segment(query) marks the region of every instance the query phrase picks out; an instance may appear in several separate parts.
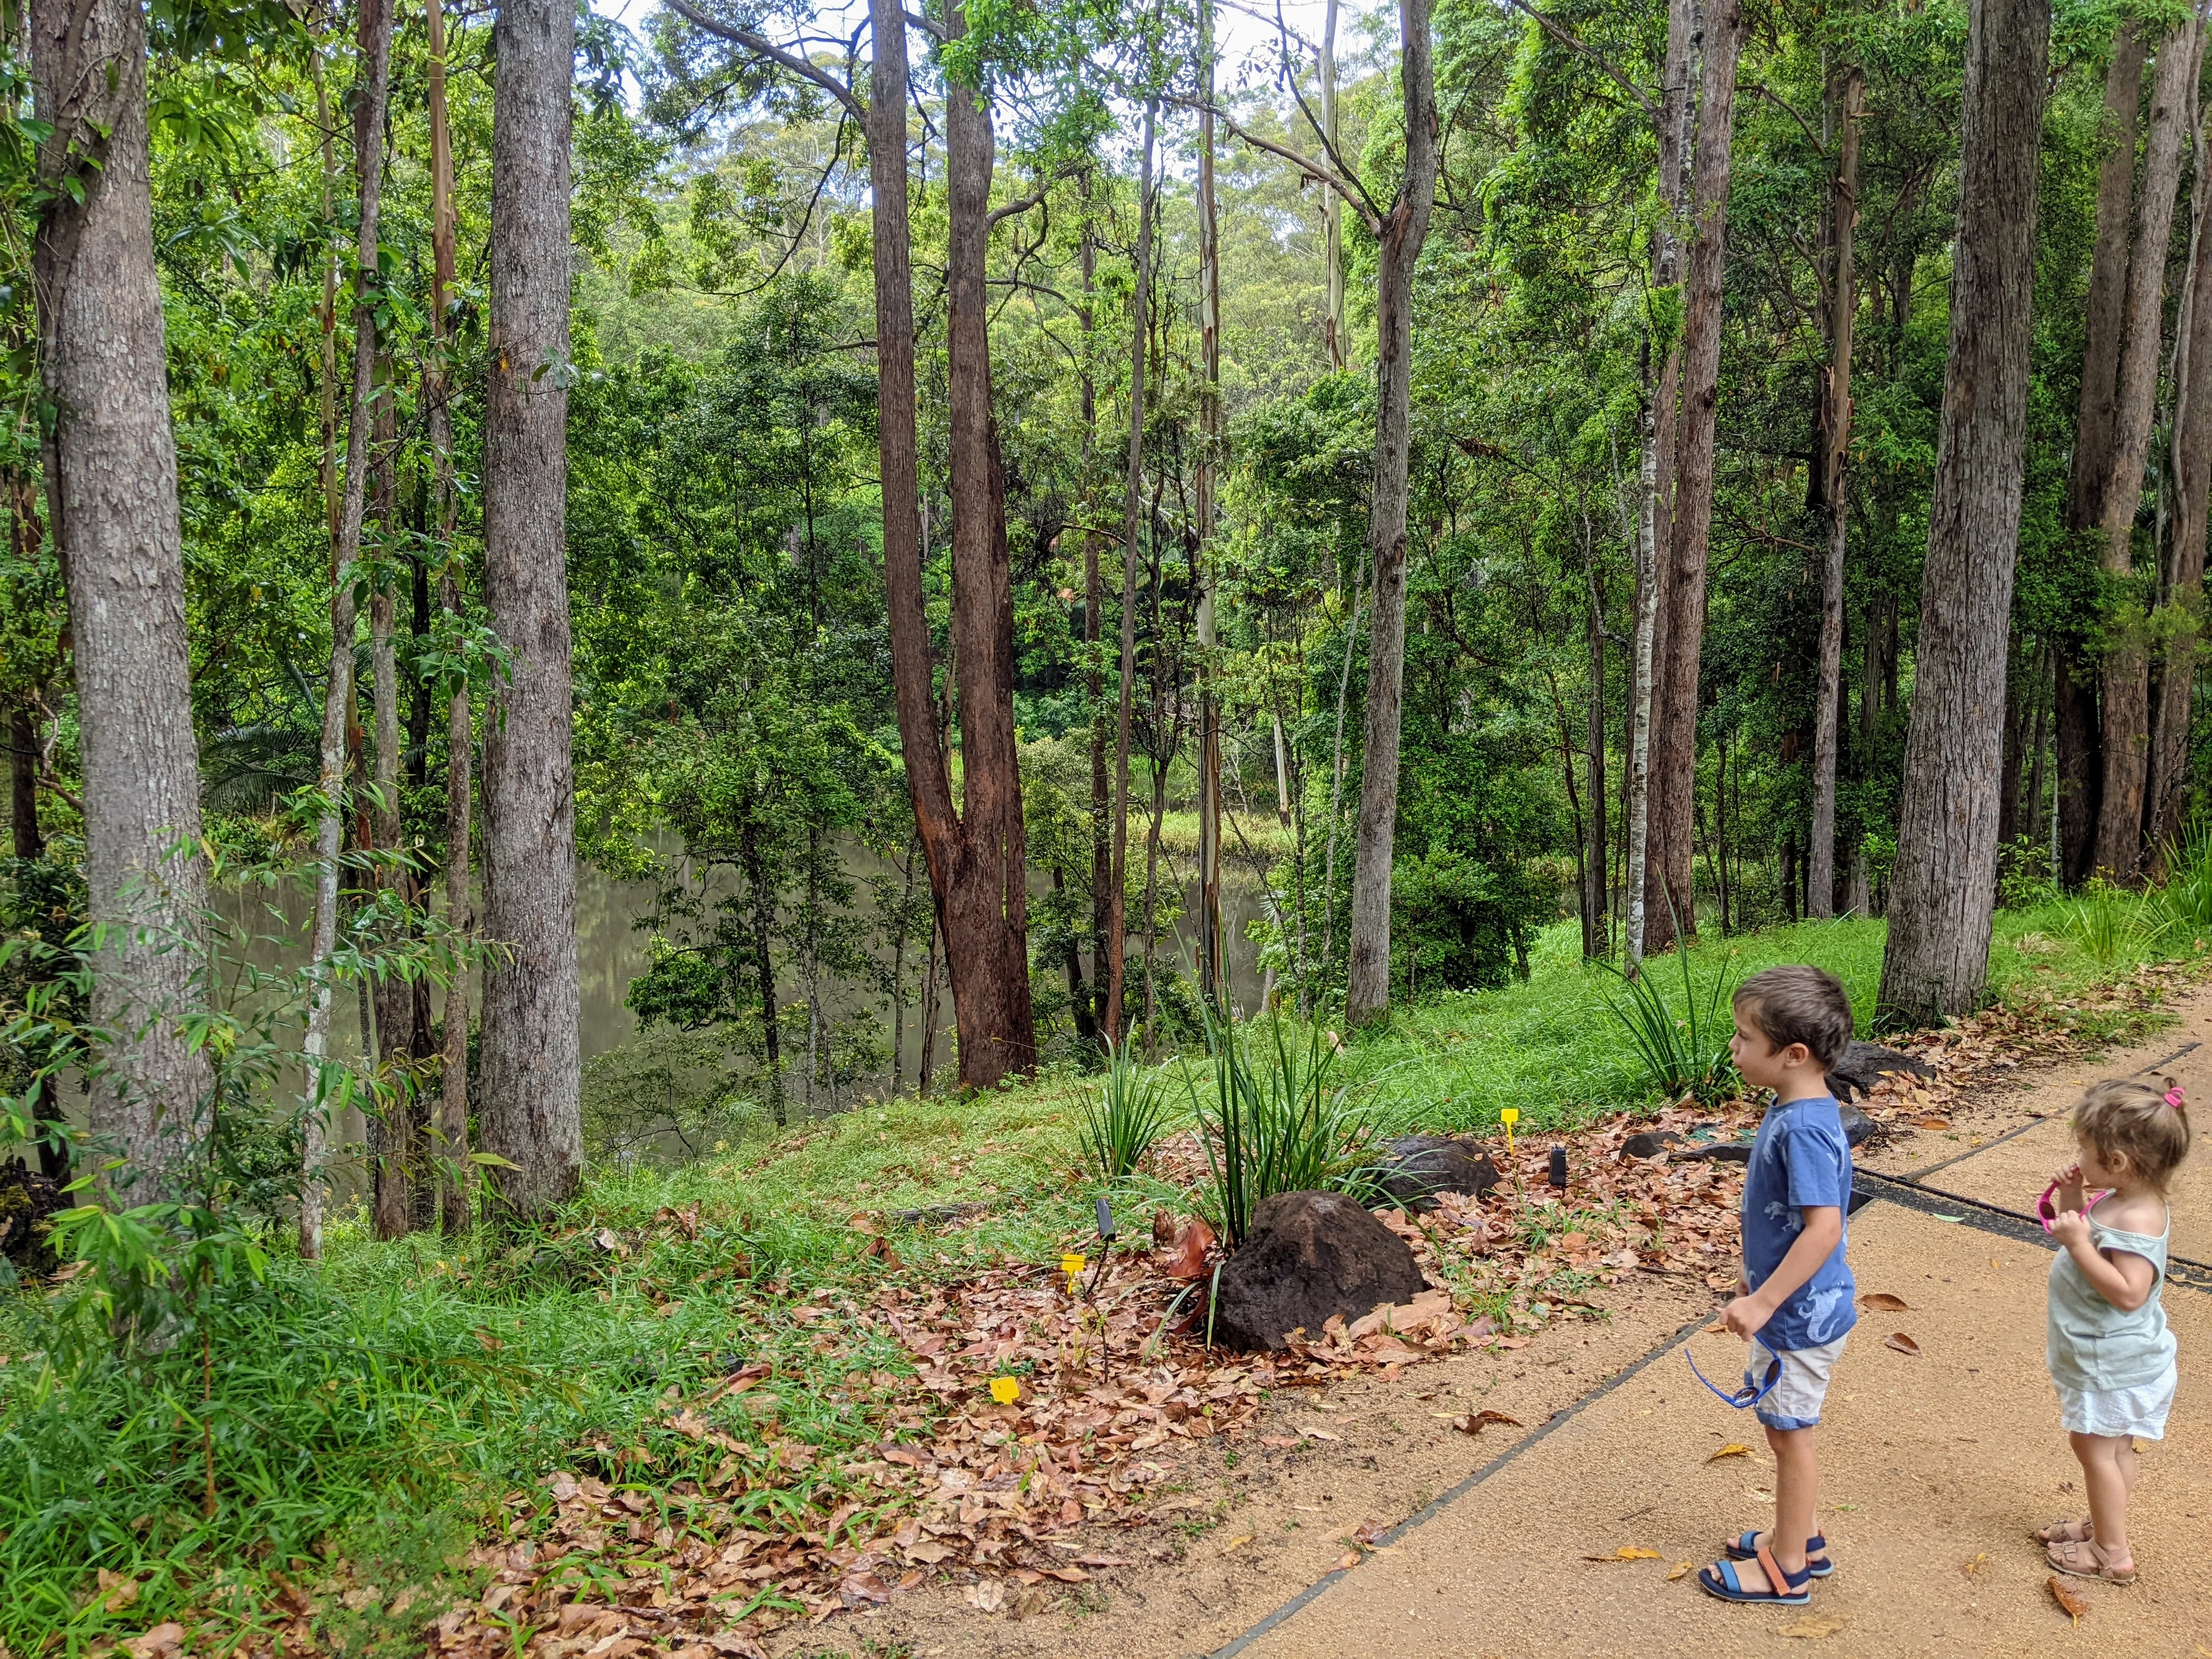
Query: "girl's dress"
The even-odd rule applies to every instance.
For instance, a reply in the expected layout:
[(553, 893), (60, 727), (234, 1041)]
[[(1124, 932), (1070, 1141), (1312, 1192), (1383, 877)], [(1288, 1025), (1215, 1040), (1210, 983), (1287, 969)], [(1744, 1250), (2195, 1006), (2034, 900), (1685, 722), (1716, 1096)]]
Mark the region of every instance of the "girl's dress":
[(2160, 1440), (2175, 1393), (2178, 1374), (2176, 1341), (2161, 1308), (2171, 1227), (2156, 1237), (2106, 1226), (2094, 1220), (2094, 1205), (2087, 1212), (2094, 1249), (2136, 1254), (2151, 1261), (2155, 1273), (2150, 1294), (2140, 1308), (2124, 1311), (2091, 1285), (2069, 1249), (2059, 1250), (2050, 1273), (2046, 1361), (2061, 1402), (2063, 1425), (2069, 1432)]

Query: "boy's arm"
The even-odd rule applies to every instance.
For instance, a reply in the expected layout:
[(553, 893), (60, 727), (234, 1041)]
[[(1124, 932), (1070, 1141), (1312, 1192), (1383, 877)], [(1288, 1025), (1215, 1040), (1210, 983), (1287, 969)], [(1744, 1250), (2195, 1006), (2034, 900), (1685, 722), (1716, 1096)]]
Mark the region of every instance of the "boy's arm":
[(1728, 1329), (1748, 1340), (1766, 1325), (1784, 1302), (1810, 1279), (1832, 1254), (1844, 1236), (1842, 1209), (1838, 1206), (1816, 1206), (1802, 1208), (1802, 1226), (1798, 1237), (1779, 1264), (1758, 1291), (1735, 1297), (1723, 1311), (1722, 1319)]

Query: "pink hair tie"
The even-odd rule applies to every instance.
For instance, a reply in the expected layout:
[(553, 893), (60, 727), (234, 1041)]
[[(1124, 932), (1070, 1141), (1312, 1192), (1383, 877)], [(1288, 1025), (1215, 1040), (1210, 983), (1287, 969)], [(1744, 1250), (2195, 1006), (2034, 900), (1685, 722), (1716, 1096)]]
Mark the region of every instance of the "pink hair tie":
[(2185, 1092), (2181, 1085), (2176, 1085), (2166, 1091), (2164, 1097), (2165, 1103), (2171, 1108), (2179, 1110), (2183, 1109)]

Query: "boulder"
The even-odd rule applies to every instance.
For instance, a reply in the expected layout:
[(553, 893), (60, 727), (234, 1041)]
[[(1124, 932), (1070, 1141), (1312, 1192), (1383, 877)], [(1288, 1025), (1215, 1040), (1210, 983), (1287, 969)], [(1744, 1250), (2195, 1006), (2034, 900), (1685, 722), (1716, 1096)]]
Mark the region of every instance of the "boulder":
[(1220, 1270), (1213, 1319), (1216, 1337), (1241, 1348), (1280, 1350), (1290, 1333), (1301, 1329), (1317, 1340), (1330, 1317), (1355, 1321), (1386, 1303), (1409, 1303), (1425, 1289), (1425, 1280), (1408, 1245), (1355, 1200), (1340, 1194), (1307, 1191), (1277, 1194), (1257, 1205), (1245, 1243)]
[(1408, 1210), (1433, 1207), (1434, 1194), (1442, 1192), (1481, 1195), (1498, 1185), (1503, 1176), (1479, 1143), (1458, 1137), (1413, 1133), (1389, 1142), (1378, 1167), (1380, 1188)]
[(1839, 1101), (1839, 1114), (1849, 1146), (1854, 1149), (1861, 1146), (1877, 1128), (1875, 1121), (1853, 1104)]
[(1687, 1138), (1672, 1130), (1640, 1131), (1623, 1140), (1621, 1150), (1624, 1154), (1633, 1158), (1644, 1159), (1657, 1156), (1674, 1147), (1691, 1145)]
[(1870, 1096), (1884, 1073), (1904, 1071), (1921, 1077), (1933, 1075), (1933, 1068), (1919, 1058), (1876, 1043), (1856, 1041), (1849, 1044), (1844, 1054), (1827, 1073), (1828, 1090), (1840, 1102), (1849, 1102), (1854, 1095)]

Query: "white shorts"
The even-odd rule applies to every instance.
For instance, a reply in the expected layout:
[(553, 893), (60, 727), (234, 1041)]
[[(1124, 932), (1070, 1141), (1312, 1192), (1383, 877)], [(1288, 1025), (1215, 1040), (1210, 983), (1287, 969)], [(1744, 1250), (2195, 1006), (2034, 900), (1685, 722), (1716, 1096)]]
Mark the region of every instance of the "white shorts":
[(2170, 1365), (2163, 1376), (2151, 1383), (2111, 1390), (2080, 1390), (2053, 1382), (2060, 1401), (2063, 1426), (2069, 1432), (2108, 1437), (2125, 1436), (2160, 1441), (2175, 1395), (2179, 1365)]
[(1763, 1425), (1786, 1432), (1817, 1425), (1832, 1367), (1845, 1346), (1847, 1336), (1820, 1346), (1796, 1350), (1772, 1350), (1753, 1338), (1745, 1373), (1745, 1383), (1754, 1389), (1764, 1386), (1774, 1360), (1779, 1358), (1783, 1371), (1774, 1388), (1754, 1405), (1754, 1414)]

